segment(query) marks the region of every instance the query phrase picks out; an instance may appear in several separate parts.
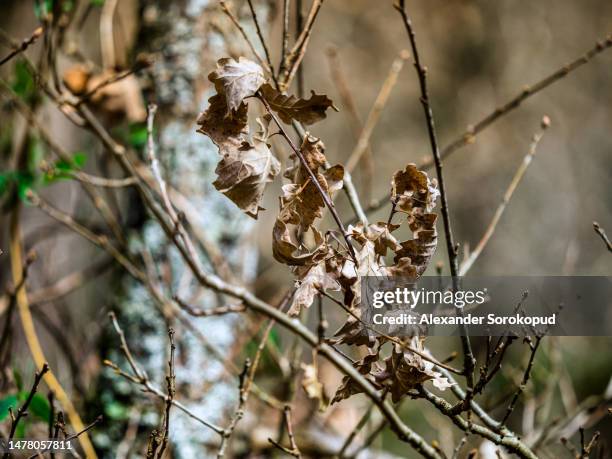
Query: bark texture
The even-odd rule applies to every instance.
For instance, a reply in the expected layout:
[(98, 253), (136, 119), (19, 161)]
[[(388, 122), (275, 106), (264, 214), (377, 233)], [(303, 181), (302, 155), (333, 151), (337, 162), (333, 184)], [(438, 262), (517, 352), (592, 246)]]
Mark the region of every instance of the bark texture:
[[(144, 5), (140, 49), (156, 53), (156, 59), (150, 75), (151, 101), (158, 105), (157, 127), (157, 153), (165, 171), (167, 183), (181, 194), (176, 201), (177, 207), (187, 215), (196, 234), (202, 234), (217, 247), (237, 278), (247, 284), (256, 277), (257, 251), (252, 233), (253, 221), (213, 187), (215, 165), (219, 160), (216, 147), (206, 137), (196, 133), (195, 121), (199, 112), (204, 109), (211, 94), (207, 75), (213, 69), (218, 58), (246, 51), (241, 38), (233, 29), (215, 1), (189, 0), (184, 2), (164, 1), (149, 1)], [(196, 414), (217, 424), (225, 425), (237, 398), (237, 383), (225, 384), (221, 382), (228, 377), (221, 363), (205, 348), (205, 341), (226, 357), (230, 353), (244, 326), (244, 318), (233, 315), (196, 319), (183, 315), (189, 327), (178, 322), (176, 373), (177, 398)], [(139, 361), (158, 387), (165, 388), (168, 348), (167, 329), (170, 324), (156, 308), (144, 287), (127, 278), (122, 283), (124, 295), (117, 306), (118, 314), (131, 346), (137, 353)], [(169, 297), (176, 294), (197, 308), (209, 308), (221, 304), (223, 298), (198, 286), (184, 265), (177, 250), (169, 245), (157, 222), (148, 219), (130, 241), (133, 247), (145, 248), (151, 252), (156, 274), (172, 285), (172, 291), (166, 292)], [(170, 431), (173, 456), (180, 458), (207, 457), (203, 443), (218, 444), (218, 435), (173, 408), (171, 416)], [(130, 398), (137, 395), (134, 388), (108, 373), (106, 377), (112, 388), (101, 396), (117, 400), (121, 409), (126, 408)], [(140, 415), (140, 423), (152, 428), (159, 423), (159, 406)], [(258, 12), (264, 25), (269, 15), (267, 5), (260, 2)], [(109, 357), (121, 360), (118, 349), (109, 347)], [(99, 438), (100, 444), (116, 445), (116, 439)], [(138, 457), (143, 451), (135, 451), (131, 454)], [(201, 262), (208, 264), (204, 255)], [(217, 453), (209, 450), (210, 457)]]

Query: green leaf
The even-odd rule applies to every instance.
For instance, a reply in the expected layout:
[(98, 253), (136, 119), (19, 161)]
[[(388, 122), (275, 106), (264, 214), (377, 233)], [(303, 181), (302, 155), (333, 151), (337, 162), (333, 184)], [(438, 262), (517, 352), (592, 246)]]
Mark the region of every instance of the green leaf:
[(17, 173), (17, 190), (19, 198), (24, 202), (28, 203), (27, 193), (33, 188), (34, 184), (34, 176), (28, 173), (23, 173), (19, 172), (21, 173)]
[(85, 164), (87, 160), (87, 156), (85, 153), (81, 152), (77, 152), (75, 153), (74, 153), (72, 158), (73, 162), (77, 168), (82, 168)]
[(28, 410), (32, 415), (44, 421), (48, 421), (51, 414), (51, 410), (50, 405), (48, 401), (45, 397), (40, 394), (36, 393), (33, 397)]
[(11, 184), (12, 183), (16, 181), (16, 173), (13, 171), (9, 171), (1, 173), (0, 174), (0, 196), (2, 196), (8, 189)]
[(15, 438), (20, 439), (25, 438), (26, 434), (26, 429), (27, 423), (26, 419), (22, 419), (17, 426), (15, 433)]
[(26, 102), (33, 102), (36, 95), (36, 86), (33, 78), (24, 60), (22, 59), (18, 59), (15, 64), (13, 81), (11, 86), (14, 92)]
[(269, 340), (270, 344), (275, 346), (278, 349), (280, 349), (280, 335), (277, 329), (276, 328), (272, 328), (272, 329), (269, 336)]
[(73, 10), (74, 8), (74, 1), (72, 0), (64, 0), (62, 3), (62, 11), (67, 13)]
[(124, 420), (128, 418), (128, 410), (126, 406), (117, 401), (112, 401), (105, 405), (105, 412), (107, 416), (111, 419), (116, 420)]
[(54, 0), (35, 0), (34, 5), (34, 12), (37, 19), (45, 18), (47, 16), (53, 11), (53, 6)]
[(72, 176), (68, 173), (82, 168), (86, 162), (87, 158), (86, 153), (78, 152), (74, 153), (70, 161), (63, 160), (61, 159), (56, 161), (51, 169), (44, 174), (43, 179), (43, 184), (48, 185), (60, 180), (67, 180), (72, 179)]
[(10, 395), (0, 400), (0, 421), (2, 421), (8, 417), (9, 413), (9, 408), (12, 408), (15, 413), (16, 408), (17, 410), (18, 400), (15, 395)]
[(103, 6), (105, 1), (106, 0), (90, 0), (90, 3), (95, 6)]
[(141, 148), (145, 146), (147, 141), (147, 128), (145, 123), (135, 123), (130, 125), (129, 130), (128, 140), (131, 146), (135, 148)]

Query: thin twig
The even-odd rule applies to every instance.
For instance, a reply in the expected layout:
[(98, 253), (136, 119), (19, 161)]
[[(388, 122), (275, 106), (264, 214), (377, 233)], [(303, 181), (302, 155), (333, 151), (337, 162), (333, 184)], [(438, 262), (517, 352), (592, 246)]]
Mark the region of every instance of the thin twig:
[(595, 231), (601, 238), (609, 251), (612, 252), (612, 243), (609, 239), (603, 228), (600, 226), (598, 222), (594, 221), (593, 223), (593, 227)]
[(299, 159), (322, 198), (331, 213), (333, 218), (341, 231), (344, 238), (347, 244), (351, 256), (356, 266), (358, 263), (354, 250), (348, 234), (341, 220), (329, 195), (323, 188), (315, 174), (309, 166), (300, 149), (296, 147), (292, 140), (289, 136), (266, 100), (260, 93), (258, 97), (265, 107), (267, 111), (272, 118), (279, 129), (279, 132), (289, 145)]
[(354, 439), (371, 417), (374, 408), (374, 404), (370, 404), (368, 408), (362, 416), (356, 425), (352, 430), (345, 440), (340, 449), (337, 453), (336, 456), (341, 459), (345, 456), (346, 451), (351, 444)]
[[(296, 14), (295, 21), (295, 28), (296, 42), (300, 34), (303, 29), (304, 17), (302, 0), (296, 0), (296, 6), (295, 10)], [(304, 90), (305, 86), (304, 77), (304, 68), (300, 64), (297, 71), (297, 93), (299, 98), (304, 98)]]
[(10, 53), (0, 60), (0, 66), (1, 66), (20, 54), (26, 51), (29, 46), (35, 42), (41, 37), (45, 29), (42, 27), (37, 27), (30, 36), (22, 41), (21, 44), (14, 46), (14, 49)]
[(283, 10), (282, 33), (281, 60), (279, 67), (279, 77), (284, 72), (286, 63), (286, 57), (288, 52), (289, 40), (289, 27), (290, 5), (291, 4), (290, 0), (283, 0)]
[[(64, 441), (69, 442), (74, 439), (79, 438), (94, 427), (103, 420), (103, 416), (99, 415), (95, 420), (88, 425), (84, 427), (79, 431), (71, 435), (65, 436)], [(49, 449), (45, 449), (29, 457), (28, 459), (40, 458), (42, 454), (50, 450)], [(59, 425), (57, 430), (63, 429), (63, 420)], [(88, 458), (91, 456), (87, 456)]]
[(247, 0), (248, 5), (252, 16), (252, 19), (255, 25), (258, 36), (264, 50), (266, 57), (270, 74), (277, 87), (278, 85), (274, 68), (271, 57), (270, 52), (258, 20), (256, 12), (252, 2), (252, 0)]
[(221, 306), (213, 308), (202, 309), (198, 309), (190, 305), (186, 302), (175, 295), (173, 298), (179, 306), (187, 312), (190, 316), (197, 317), (208, 317), (228, 314), (231, 313), (240, 313), (245, 311), (246, 307), (242, 304)]
[(504, 416), (501, 421), (501, 424), (504, 425), (513, 411), (520, 396), (524, 390), (526, 385), (530, 379), (530, 375), (538, 348), (542, 339), (542, 336), (535, 336), (535, 343), (531, 348), (531, 352), (530, 357), (521, 382), (510, 403), (508, 407)]
[[(612, 35), (608, 35), (605, 39), (598, 41), (594, 46), (579, 57), (557, 69), (553, 72), (532, 85), (526, 86), (514, 97), (498, 107), (475, 123), (450, 143), (442, 148), (440, 152), (441, 159), (445, 159), (464, 147), (473, 143), (476, 136), (497, 121), (519, 107), (524, 101), (550, 86), (589, 62), (596, 56), (612, 46)], [(389, 202), (390, 193), (382, 198), (375, 200), (365, 210), (368, 214), (381, 208)], [(430, 157), (418, 163), (417, 168), (426, 170), (434, 166), (434, 162)]]
[(495, 444), (504, 446), (511, 452), (524, 459), (539, 459), (533, 451), (515, 435), (508, 433), (510, 432), (497, 433), (485, 427), (466, 420), (459, 415), (454, 415), (451, 413), (452, 405), (444, 399), (434, 394), (421, 386), (419, 389), (419, 393), (430, 402), (444, 415), (450, 418), (451, 420), (458, 428), (467, 433), (473, 433), (489, 440)]
[[(596, 431), (593, 435), (589, 443), (585, 445), (585, 443), (583, 439), (583, 435), (581, 435), (581, 450), (582, 455), (581, 458), (588, 459), (589, 456), (592, 450), (597, 444), (601, 435), (599, 431)], [(581, 428), (581, 434), (584, 432)]]
[(268, 441), (277, 448), (286, 453), (298, 459), (302, 457), (299, 449), (296, 443), (291, 420), (291, 409), (290, 405), (285, 405), (283, 413), (286, 427), (290, 443), (290, 448), (285, 447), (278, 442), (272, 439), (273, 438), (268, 438)]
[(97, 187), (112, 188), (123, 188), (136, 185), (137, 179), (133, 177), (129, 177), (117, 179), (96, 176), (80, 171), (68, 171), (67, 174), (68, 175), (79, 181), (84, 182)]
[[(228, 426), (223, 432), (221, 442), (217, 456), (217, 459), (221, 459), (224, 455), (231, 436), (236, 428), (237, 424), (243, 417), (245, 408), (250, 392), (255, 385), (254, 380), (257, 369), (271, 332), (276, 322), (276, 321), (270, 318), (260, 339), (252, 364), (250, 359), (246, 359), (243, 370), (239, 376), (239, 402), (235, 412)], [(284, 310), (288, 307), (293, 296), (293, 292), (291, 291), (284, 296), (279, 309)]]
[(168, 335), (170, 344), (170, 354), (168, 362), (168, 373), (166, 377), (167, 395), (165, 402), (165, 408), (163, 428), (162, 438), (161, 438), (159, 451), (157, 453), (157, 457), (161, 459), (168, 444), (170, 425), (170, 413), (173, 401), (176, 391), (176, 378), (174, 366), (175, 352), (176, 347), (174, 341), (174, 331), (171, 327), (168, 331)]
[[(118, 323), (115, 315), (111, 312), (109, 316), (117, 333), (120, 338), (122, 351), (132, 370), (133, 374), (127, 373), (114, 363), (108, 360), (102, 362), (107, 366), (113, 369), (115, 373), (131, 382), (142, 386), (144, 392), (150, 393), (156, 396), (165, 402), (169, 399), (169, 395), (152, 385), (145, 371), (139, 367), (130, 351), (123, 331)], [(182, 411), (190, 417), (198, 422), (214, 431), (219, 435), (223, 435), (223, 428), (203, 419), (194, 413), (181, 403), (173, 398), (171, 404)]]
[(265, 62), (257, 51), (252, 41), (248, 36), (246, 32), (235, 15), (231, 10), (225, 1), (221, 0), (220, 3), (222, 10), (229, 18), (234, 25), (238, 30), (245, 41), (249, 47), (254, 56), (262, 67), (265, 68), (268, 73), (271, 73), (271, 70), (266, 62)]
[(304, 57), (307, 48), (314, 24), (324, 0), (314, 0), (312, 4), (308, 17), (304, 26), (296, 40), (296, 42), (286, 58), (285, 69), (284, 73), (279, 78), (279, 86), (282, 91), (286, 90), (290, 85)]
[(453, 451), (453, 455), (451, 459), (458, 459), (461, 450), (466, 443), (467, 441), (467, 436), (468, 435), (464, 436), (456, 446)]
[[(383, 419), (377, 424), (364, 441), (347, 459), (354, 459), (357, 457), (369, 447), (380, 434), (384, 429), (387, 425), (386, 419)], [(435, 448), (435, 444), (433, 447)]]
[[(8, 440), (9, 441), (13, 439), (17, 428), (20, 421), (26, 414), (29, 407), (38, 389), (38, 387), (44, 376), (49, 370), (49, 366), (45, 362), (40, 371), (36, 373), (34, 382), (30, 391), (29, 392), (27, 397), (23, 404), (17, 411), (16, 417), (12, 415), (12, 408), (11, 411), (11, 425)], [(7, 459), (10, 455), (8, 451), (3, 455), (3, 459)]]
[(462, 262), (459, 271), (459, 275), (463, 276), (469, 271), (488, 243), (505, 211), (508, 204), (525, 173), (532, 161), (537, 151), (537, 147), (544, 134), (545, 130), (549, 127), (550, 121), (548, 117), (544, 116), (541, 123), (540, 131), (534, 134), (529, 150), (514, 175), (492, 219), (474, 250), (470, 253), (467, 259)]
[(402, 69), (405, 62), (410, 56), (407, 50), (402, 50), (397, 58), (393, 61), (388, 74), (377, 96), (361, 131), (356, 145), (349, 157), (345, 166), (348, 171), (352, 172), (364, 153), (367, 149), (373, 131), (379, 120), (383, 110), (386, 105), (392, 90), (396, 83), (398, 76)]
[(245, 387), (245, 385), (251, 365), (250, 359), (247, 358), (242, 371), (239, 376), (239, 401), (237, 409), (232, 418), (228, 427), (224, 431), (221, 437), (221, 443), (217, 455), (217, 459), (223, 458), (230, 438), (240, 420), (244, 414), (244, 410), (248, 396), (248, 391)]
[[(419, 81), (421, 96), (420, 100), (424, 111), (431, 148), (440, 190), (441, 210), (445, 231), (446, 243), (451, 275), (453, 279), (453, 287), (455, 291), (459, 290), (458, 267), (458, 257), (457, 248), (455, 244), (451, 225), (448, 201), (442, 169), (442, 163), (436, 133), (433, 114), (430, 104), (427, 83), (427, 70), (421, 63), (412, 24), (405, 7), (405, 0), (400, 0), (395, 5), (396, 10), (400, 13), (409, 38), (415, 67)], [(468, 398), (473, 387), (473, 373), (475, 362), (469, 337), (463, 328), (461, 338), (464, 356), (464, 374), (467, 381)]]

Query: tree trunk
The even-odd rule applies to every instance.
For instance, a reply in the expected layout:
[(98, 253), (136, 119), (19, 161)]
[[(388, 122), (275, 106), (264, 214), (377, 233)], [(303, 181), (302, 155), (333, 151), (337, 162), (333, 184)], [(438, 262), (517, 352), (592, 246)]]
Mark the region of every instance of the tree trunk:
[[(206, 106), (211, 91), (207, 76), (214, 68), (218, 58), (247, 52), (240, 36), (215, 2), (202, 0), (180, 2), (156, 0), (145, 2), (138, 48), (155, 54), (155, 61), (150, 72), (152, 93), (148, 99), (158, 105), (156, 122), (157, 152), (167, 184), (179, 192), (171, 195), (178, 210), (185, 213), (196, 236), (202, 236), (222, 254), (237, 279), (247, 284), (256, 277), (257, 251), (252, 233), (253, 221), (213, 187), (215, 167), (219, 159), (217, 150), (206, 136), (196, 133), (195, 119)], [(117, 306), (118, 316), (138, 360), (158, 387), (164, 389), (169, 345), (167, 335), (168, 326), (176, 325), (177, 333), (176, 378), (177, 398), (196, 414), (207, 420), (225, 426), (238, 395), (237, 383), (222, 383), (229, 378), (221, 362), (205, 346), (205, 341), (221, 355), (226, 356), (231, 352), (244, 325), (236, 315), (194, 319), (175, 309), (166, 312), (166, 319), (159, 312), (143, 286), (126, 277), (123, 283), (125, 295)], [(131, 243), (150, 251), (156, 272), (172, 290), (165, 292), (169, 298), (176, 295), (198, 308), (211, 308), (225, 300), (217, 295), (198, 286), (185, 266), (176, 249), (169, 243), (156, 221), (147, 220)], [(204, 443), (215, 445), (219, 442), (218, 435), (177, 410), (172, 409), (170, 426), (171, 444), (174, 457), (185, 458), (205, 457)], [(109, 372), (106, 376), (112, 390), (102, 395), (103, 399), (122, 400), (123, 406), (127, 407), (125, 383)], [(160, 423), (160, 416), (140, 415), (141, 423), (152, 429)], [(259, 20), (265, 25), (269, 16), (268, 5), (259, 3)], [(108, 357), (120, 361), (118, 346), (110, 346)], [(143, 438), (138, 449), (131, 449), (131, 455), (143, 455)], [(159, 415), (161, 405), (153, 406), (151, 412)], [(201, 256), (207, 269), (212, 269), (206, 256)], [(130, 398), (136, 396), (137, 390), (132, 388)], [(177, 315), (181, 318), (168, 320), (168, 316)], [(116, 446), (117, 439), (108, 442)]]

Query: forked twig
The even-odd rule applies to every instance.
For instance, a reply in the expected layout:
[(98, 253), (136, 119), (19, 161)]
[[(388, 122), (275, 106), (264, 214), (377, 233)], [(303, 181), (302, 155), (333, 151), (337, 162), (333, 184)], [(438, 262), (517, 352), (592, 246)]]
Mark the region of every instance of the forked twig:
[(296, 443), (291, 418), (291, 408), (289, 405), (285, 405), (283, 413), (288, 436), (290, 443), (290, 448), (287, 448), (271, 438), (268, 438), (268, 441), (277, 448), (286, 453), (298, 459), (302, 457), (299, 449)]

